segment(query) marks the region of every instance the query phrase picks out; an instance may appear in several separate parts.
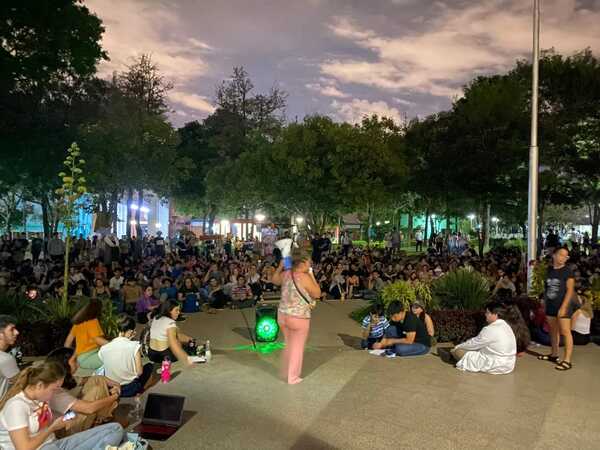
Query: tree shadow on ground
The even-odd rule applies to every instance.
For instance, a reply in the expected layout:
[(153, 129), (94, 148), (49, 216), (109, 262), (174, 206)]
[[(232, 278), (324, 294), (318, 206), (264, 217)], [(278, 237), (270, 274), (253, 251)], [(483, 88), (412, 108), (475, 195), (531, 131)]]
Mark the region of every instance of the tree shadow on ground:
[(356, 349), (360, 350), (361, 348), (361, 343), (362, 339), (359, 337), (341, 333), (338, 333), (338, 337), (341, 339), (345, 346)]

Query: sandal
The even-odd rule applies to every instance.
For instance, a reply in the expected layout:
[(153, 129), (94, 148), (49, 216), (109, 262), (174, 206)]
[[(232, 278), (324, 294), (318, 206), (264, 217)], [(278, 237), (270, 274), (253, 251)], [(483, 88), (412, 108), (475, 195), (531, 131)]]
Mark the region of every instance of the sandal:
[(549, 361), (553, 363), (558, 363), (559, 359), (559, 357), (558, 356), (546, 355), (538, 355), (538, 360)]
[(572, 363), (566, 361), (562, 361), (556, 365), (555, 368), (557, 370), (562, 371), (566, 371), (571, 369), (572, 367)]

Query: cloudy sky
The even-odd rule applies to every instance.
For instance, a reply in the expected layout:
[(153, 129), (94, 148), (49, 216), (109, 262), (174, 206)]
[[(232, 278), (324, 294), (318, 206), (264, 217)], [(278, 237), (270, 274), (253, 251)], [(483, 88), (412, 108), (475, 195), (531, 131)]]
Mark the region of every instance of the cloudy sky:
[[(529, 57), (531, 49), (531, 0), (137, 0), (86, 0), (87, 6), (103, 20), (106, 28), (103, 44), (111, 59), (100, 67), (102, 75), (122, 70), (140, 53), (150, 53), (161, 70), (174, 84), (170, 97), (173, 123), (178, 126), (188, 121), (206, 117), (214, 108), (214, 93), (216, 85), (231, 74), (233, 66), (245, 66), (259, 93), (277, 85), (289, 94), (286, 116), (290, 120), (314, 113), (328, 114), (338, 120), (357, 121), (365, 114), (377, 113), (401, 119), (425, 115), (448, 108), (463, 84), (478, 74), (507, 71), (517, 58)], [(541, 48), (553, 47), (564, 54), (589, 47), (600, 54), (600, 0), (542, 0)]]

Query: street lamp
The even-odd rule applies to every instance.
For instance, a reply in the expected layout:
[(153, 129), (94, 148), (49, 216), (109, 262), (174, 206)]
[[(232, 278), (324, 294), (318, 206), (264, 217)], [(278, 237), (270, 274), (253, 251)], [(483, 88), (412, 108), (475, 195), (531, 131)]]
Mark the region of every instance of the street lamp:
[(376, 223), (376, 226), (380, 226), (381, 224), (380, 220), (379, 222), (378, 220)]
[(304, 222), (304, 218), (302, 217), (296, 217), (296, 219), (295, 219), (297, 224), (302, 224)]
[(263, 222), (266, 218), (267, 217), (263, 214), (258, 213), (258, 214), (255, 215), (255, 219), (259, 222)]
[(390, 222), (391, 221), (387, 220), (383, 222), (386, 224), (386, 225), (390, 223)]

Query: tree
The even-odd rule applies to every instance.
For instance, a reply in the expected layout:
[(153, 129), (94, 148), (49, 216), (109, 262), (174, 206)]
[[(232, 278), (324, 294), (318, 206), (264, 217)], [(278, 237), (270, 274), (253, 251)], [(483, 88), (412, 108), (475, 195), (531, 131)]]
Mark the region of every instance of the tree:
[(69, 267), (69, 261), (71, 241), (71, 233), (73, 226), (74, 216), (78, 205), (78, 201), (87, 193), (86, 182), (82, 168), (85, 164), (85, 160), (80, 158), (81, 154), (80, 150), (76, 143), (73, 143), (67, 151), (68, 154), (64, 162), (66, 168), (66, 172), (61, 172), (57, 175), (62, 179), (62, 187), (56, 190), (56, 194), (60, 197), (61, 203), (61, 207), (64, 212), (64, 220), (66, 236), (65, 246), (62, 304), (66, 305), (68, 301)]

